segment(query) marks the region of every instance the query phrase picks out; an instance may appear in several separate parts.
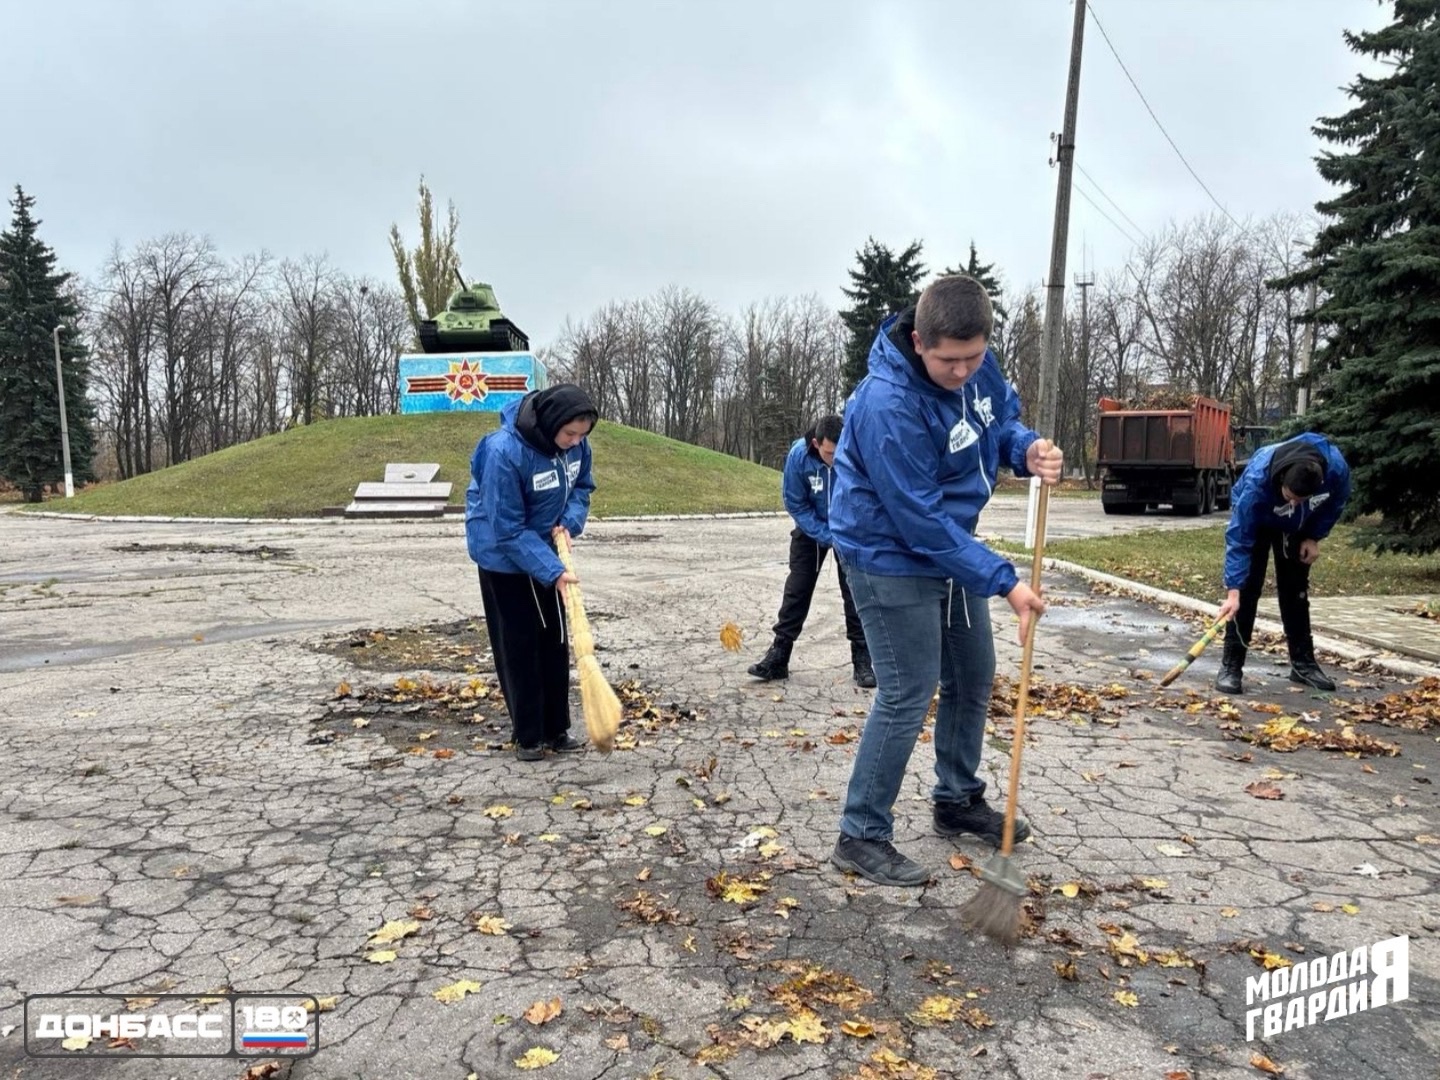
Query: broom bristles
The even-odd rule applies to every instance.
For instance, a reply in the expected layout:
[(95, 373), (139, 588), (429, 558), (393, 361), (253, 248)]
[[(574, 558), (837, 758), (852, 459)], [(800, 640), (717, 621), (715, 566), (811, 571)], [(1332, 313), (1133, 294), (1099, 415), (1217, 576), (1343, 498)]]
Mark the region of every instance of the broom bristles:
[(613, 747), (614, 741), (622, 715), (621, 705), (593, 654), (578, 658), (582, 706), (588, 735), (595, 747), (607, 754)]
[(987, 936), (1005, 945), (1014, 945), (1020, 938), (1022, 897), (993, 883), (984, 882), (971, 899), (961, 907), (959, 914), (962, 921)]

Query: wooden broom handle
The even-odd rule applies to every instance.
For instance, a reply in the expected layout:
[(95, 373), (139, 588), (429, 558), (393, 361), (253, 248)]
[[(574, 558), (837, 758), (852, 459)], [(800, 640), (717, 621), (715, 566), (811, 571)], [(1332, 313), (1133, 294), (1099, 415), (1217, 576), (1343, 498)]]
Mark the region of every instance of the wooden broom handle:
[[(564, 591), (565, 603), (571, 619), (572, 627), (577, 624), (582, 624), (585, 618), (582, 596), (578, 582), (569, 584)], [(556, 537), (556, 550), (565, 570), (570, 573), (574, 572), (570, 541), (567, 533)]]
[[(1001, 855), (1009, 856), (1013, 848), (1014, 836), (1014, 823), (1017, 811), (1021, 757), (1025, 732), (1025, 716), (1027, 707), (1036, 629), (1040, 617), (1038, 613), (1030, 619), (1022, 651), (1021, 678), (1017, 696), (1009, 782)], [(1042, 482), (1038, 495), (1035, 542), (1032, 561), (1030, 588), (1038, 595), (1040, 591), (1049, 497), (1049, 486)]]

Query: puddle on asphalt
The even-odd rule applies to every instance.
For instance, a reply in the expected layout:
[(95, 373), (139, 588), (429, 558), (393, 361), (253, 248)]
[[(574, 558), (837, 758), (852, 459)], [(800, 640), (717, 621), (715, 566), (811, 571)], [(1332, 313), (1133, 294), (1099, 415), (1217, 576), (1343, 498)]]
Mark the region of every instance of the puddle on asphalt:
[(0, 647), (0, 673), (22, 672), (49, 666), (65, 666), (164, 649), (226, 643), (259, 637), (325, 629), (341, 624), (345, 620), (318, 620), (314, 621), (271, 621), (263, 623), (215, 626), (191, 634), (157, 638), (131, 639), (127, 641), (87, 643), (57, 648), (54, 642), (34, 639), (27, 644), (21, 639), (11, 639), (12, 644)]

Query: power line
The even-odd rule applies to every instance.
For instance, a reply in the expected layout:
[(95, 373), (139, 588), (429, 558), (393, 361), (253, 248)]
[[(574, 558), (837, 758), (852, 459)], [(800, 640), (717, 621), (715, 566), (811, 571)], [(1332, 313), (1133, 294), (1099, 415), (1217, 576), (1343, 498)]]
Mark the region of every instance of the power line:
[(1142, 243), (1133, 237), (1111, 217), (1104, 210), (1085, 190), (1081, 185), (1074, 184), (1074, 190), (1080, 194), (1097, 212), (1130, 242), (1133, 246), (1140, 247)]
[(1143, 236), (1146, 231), (1135, 223), (1094, 178), (1077, 162), (1076, 167), (1097, 191), (1120, 215), (1135, 231)]
[(1089, 15), (1095, 23), (1116, 61), (1139, 97), (1155, 124), (1191, 175), (1214, 204), (1236, 228), (1242, 228), (1200, 178), (1166, 130), (1113, 45), (1091, 4), (1088, 8)]

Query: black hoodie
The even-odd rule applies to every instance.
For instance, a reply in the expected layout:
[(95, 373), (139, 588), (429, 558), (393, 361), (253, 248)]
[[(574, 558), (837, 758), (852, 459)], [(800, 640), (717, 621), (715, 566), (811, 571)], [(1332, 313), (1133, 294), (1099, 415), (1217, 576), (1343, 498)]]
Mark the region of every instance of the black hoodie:
[[(1314, 461), (1319, 467), (1322, 487), (1326, 470), (1326, 458), (1314, 445), (1297, 439), (1279, 445), (1272, 456), (1268, 469), (1267, 478), (1276, 496), (1283, 497), (1281, 491), (1283, 473), (1292, 466), (1307, 461)], [(1296, 496), (1307, 497), (1313, 495), (1315, 491), (1295, 491)]]
[(900, 313), (889, 334), (890, 341), (908, 362), (921, 380), (940, 389), (944, 389), (931, 378), (923, 360), (914, 347), (912, 333), (915, 328), (916, 306), (912, 305)]
[(590, 398), (580, 387), (570, 383), (558, 383), (544, 390), (531, 392), (523, 399), (515, 421), (516, 431), (535, 449), (548, 456), (555, 456), (560, 451), (554, 440), (561, 427), (581, 417), (598, 418), (598, 412)]

